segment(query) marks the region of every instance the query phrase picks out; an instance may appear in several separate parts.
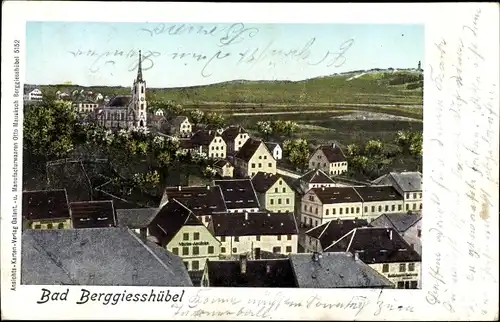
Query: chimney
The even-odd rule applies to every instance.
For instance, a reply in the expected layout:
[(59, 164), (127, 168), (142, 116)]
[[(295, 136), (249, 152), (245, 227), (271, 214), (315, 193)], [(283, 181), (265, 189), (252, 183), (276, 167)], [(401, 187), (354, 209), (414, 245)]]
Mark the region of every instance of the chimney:
[(242, 254), (241, 256), (240, 254), (240, 260), (241, 274), (244, 275), (246, 274), (247, 270), (247, 256), (246, 254)]
[(393, 238), (393, 233), (392, 228), (389, 232), (389, 239), (392, 240)]
[(320, 256), (319, 257), (319, 252), (313, 252), (312, 259), (313, 262), (319, 262)]
[(248, 213), (249, 212), (245, 211), (245, 221), (248, 221)]
[(210, 185), (207, 185), (206, 188), (208, 190), (210, 190), (211, 186), (210, 188)]
[(332, 143), (332, 148), (336, 148), (336, 143), (334, 143), (336, 142)]
[(270, 274), (271, 268), (270, 264), (266, 264), (266, 274)]
[(357, 261), (359, 261), (359, 252), (355, 251), (354, 254), (354, 259)]
[(179, 192), (180, 191), (182, 190), (182, 187), (180, 185), (177, 187)]

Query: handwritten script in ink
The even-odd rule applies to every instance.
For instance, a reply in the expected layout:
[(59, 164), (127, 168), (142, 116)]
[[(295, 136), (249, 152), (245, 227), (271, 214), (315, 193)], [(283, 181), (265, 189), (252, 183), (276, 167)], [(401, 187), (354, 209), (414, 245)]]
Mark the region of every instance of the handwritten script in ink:
[(498, 280), (491, 271), (494, 265), (490, 256), (493, 251), (492, 247), (490, 219), (493, 214), (489, 214), (495, 196), (491, 195), (487, 187), (498, 186), (498, 177), (495, 178), (493, 169), (498, 168), (498, 161), (495, 157), (498, 143), (495, 139), (498, 135), (498, 108), (493, 101), (498, 93), (498, 85), (487, 78), (487, 62), (484, 56), (484, 44), (480, 40), (480, 32), (484, 33), (488, 29), (481, 25), (483, 11), (479, 8), (470, 13), (470, 18), (461, 26), (458, 39), (444, 38), (435, 43), (433, 49), (437, 58), (437, 63), (429, 66), (432, 91), (437, 99), (432, 107), (434, 115), (432, 125), (434, 136), (429, 140), (441, 153), (436, 155), (437, 163), (431, 171), (430, 182), (425, 183), (434, 187), (429, 197), (431, 209), (437, 209), (432, 214), (435, 225), (428, 229), (427, 233), (432, 242), (440, 245), (439, 250), (429, 254), (430, 262), (429, 272), (431, 277), (430, 287), (426, 293), (427, 302), (432, 305), (439, 305), (452, 313), (466, 305), (467, 314), (487, 314), (492, 304), (486, 291), (482, 296), (473, 296), (464, 303), (457, 303), (457, 291), (469, 287), (477, 289), (481, 286)]
[[(139, 31), (142, 37), (151, 38), (152, 44), (168, 40), (167, 36), (187, 37), (207, 37), (215, 42), (216, 48), (211, 50), (187, 51), (180, 50), (167, 52), (150, 49), (142, 50), (142, 70), (148, 70), (153, 68), (159, 59), (167, 59), (186, 66), (193, 64), (199, 65), (201, 77), (211, 77), (215, 71), (214, 64), (219, 62), (236, 66), (243, 66), (250, 69), (256, 66), (271, 68), (294, 61), (306, 64), (310, 66), (316, 66), (320, 65), (333, 68), (341, 67), (347, 60), (347, 53), (354, 44), (354, 39), (348, 39), (338, 44), (333, 44), (331, 48), (325, 51), (317, 49), (318, 39), (314, 37), (310, 38), (301, 45), (295, 48), (284, 48), (278, 44), (278, 39), (272, 39), (257, 46), (249, 42), (263, 32), (259, 28), (249, 27), (242, 23), (236, 23), (226, 26), (196, 26), (184, 24), (175, 25), (160, 24), (150, 29), (141, 28)], [(134, 49), (118, 49), (103, 51), (92, 49), (75, 49), (67, 53), (75, 58), (92, 57), (92, 62), (89, 68), (91, 73), (96, 73), (107, 67), (112, 67), (121, 63), (126, 63), (129, 71), (137, 70), (138, 64), (138, 51)], [(239, 45), (237, 49), (234, 45)]]

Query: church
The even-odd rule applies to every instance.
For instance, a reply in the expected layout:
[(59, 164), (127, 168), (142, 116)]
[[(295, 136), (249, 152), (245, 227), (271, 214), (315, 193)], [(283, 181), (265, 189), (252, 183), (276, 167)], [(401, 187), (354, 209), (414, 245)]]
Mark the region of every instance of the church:
[(131, 90), (131, 95), (122, 95), (111, 98), (108, 104), (98, 111), (97, 120), (98, 124), (110, 129), (128, 129), (133, 127), (140, 128), (145, 128), (147, 125), (147, 112), (146, 89), (146, 83), (143, 79), (142, 72), (142, 60), (141, 51), (139, 51), (139, 59), (137, 75)]

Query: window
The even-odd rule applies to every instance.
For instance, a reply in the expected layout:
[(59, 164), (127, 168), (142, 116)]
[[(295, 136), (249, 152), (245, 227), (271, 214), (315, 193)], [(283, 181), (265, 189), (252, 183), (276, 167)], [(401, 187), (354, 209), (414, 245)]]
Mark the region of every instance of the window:
[(408, 193), (406, 193), (406, 199), (409, 199), (410, 198), (410, 194)]
[(402, 206), (400, 203), (398, 206), (398, 211), (401, 211), (402, 210)]
[(278, 235), (277, 238), (277, 240), (281, 240), (281, 235)]
[(414, 271), (415, 269), (415, 264), (413, 263), (409, 263), (408, 266), (408, 271)]
[(417, 289), (417, 285), (418, 285), (417, 281), (410, 281), (410, 289)]
[(287, 240), (291, 240), (292, 239), (292, 235), (287, 235)]
[(214, 246), (208, 246), (208, 254), (213, 254), (214, 252)]
[(417, 231), (417, 235), (420, 239), (421, 237), (421, 229), (418, 229)]
[(286, 198), (286, 204), (290, 204), (290, 199), (288, 198)]
[(350, 208), (346, 207), (345, 212), (347, 214), (349, 214), (349, 209)]
[(195, 232), (193, 235), (193, 239), (195, 240), (199, 240), (200, 236), (199, 232)]
[(284, 186), (282, 189), (283, 194), (284, 193), (286, 193), (286, 188)]
[(398, 282), (397, 285), (398, 290), (399, 289), (403, 289), (404, 287), (404, 282)]
[(420, 204), (420, 210), (422, 210), (422, 204)]
[(386, 212), (389, 211), (389, 206), (387, 205), (385, 205), (385, 210)]
[(417, 193), (413, 193), (413, 199), (417, 199)]
[(272, 167), (272, 163), (268, 163), (268, 167)]
[(354, 207), (351, 207), (351, 213), (354, 213)]
[(394, 203), (391, 207), (391, 210), (394, 211), (395, 211), (395, 207)]
[(262, 156), (257, 157), (260, 159), (262, 159)]
[(326, 209), (325, 211), (325, 215), (328, 216), (329, 214), (329, 209)]
[(414, 203), (412, 207), (413, 210), (416, 210), (416, 204)]
[(364, 208), (364, 212), (368, 212), (368, 208), (366, 205)]
[(182, 250), (182, 254), (185, 255), (189, 255), (189, 248), (187, 247), (183, 247)]
[(258, 168), (261, 168), (262, 166), (262, 164), (260, 163), (258, 163)]
[(237, 248), (235, 247), (231, 249), (233, 250), (232, 251), (233, 253), (237, 253)]
[(318, 208), (315, 208), (315, 214), (318, 214)]
[(40, 224), (36, 224), (35, 227), (35, 229), (41, 229), (41, 225)]
[(291, 253), (292, 251), (292, 247), (290, 246), (286, 246), (286, 251), (287, 253)]
[(304, 205), (304, 211), (307, 211), (307, 205)]
[(59, 223), (58, 225), (58, 229), (64, 229), (64, 223)]
[(189, 240), (189, 233), (183, 233), (183, 240), (185, 241)]
[(278, 198), (278, 204), (281, 204), (281, 200), (282, 202), (281, 198)]
[(251, 168), (255, 168), (255, 163), (252, 163), (251, 166)]
[(406, 270), (406, 265), (407, 264), (404, 263), (400, 264), (399, 268), (399, 272), (405, 272)]
[(281, 251), (281, 247), (277, 246), (275, 247), (273, 247), (273, 253), (280, 253)]
[(264, 159), (267, 160), (267, 156), (265, 154)]
[(278, 188), (275, 188), (275, 193), (278, 193)]
[(192, 270), (199, 270), (199, 261), (192, 261)]
[(183, 262), (187, 270), (188, 269), (189, 271), (189, 262), (185, 261)]
[(319, 221), (315, 220), (315, 226), (318, 226), (318, 222)]
[(179, 255), (179, 251), (178, 247), (174, 247), (173, 249), (172, 247), (172, 253), (175, 255)]
[(421, 200), (422, 196), (422, 193), (419, 193), (419, 197)]
[(339, 208), (339, 213), (341, 216), (343, 212), (343, 208)]
[(50, 224), (47, 224), (47, 229), (52, 229), (53, 228), (53, 224), (52, 223), (48, 223)]
[(383, 264), (382, 272), (385, 273), (389, 272), (389, 264)]
[(372, 206), (371, 208), (371, 212), (375, 212), (375, 206)]
[(193, 249), (193, 255), (199, 255), (199, 247), (198, 246), (194, 246)]
[(332, 215), (335, 215), (336, 214), (336, 210), (334, 207), (332, 210)]
[(256, 236), (256, 241), (260, 241), (261, 239), (261, 237), (260, 236)]
[(225, 247), (221, 247), (221, 253), (225, 253), (226, 252), (226, 248)]
[(382, 210), (382, 206), (379, 206), (378, 209), (379, 212), (383, 211)]
[[(271, 198), (270, 200), (270, 204), (273, 205), (274, 203), (274, 199)], [(305, 210), (307, 211), (307, 206), (305, 206)]]
[(409, 204), (406, 204), (406, 208), (405, 206), (406, 210), (409, 210)]
[(235, 242), (239, 242), (239, 236), (235, 236), (234, 239)]

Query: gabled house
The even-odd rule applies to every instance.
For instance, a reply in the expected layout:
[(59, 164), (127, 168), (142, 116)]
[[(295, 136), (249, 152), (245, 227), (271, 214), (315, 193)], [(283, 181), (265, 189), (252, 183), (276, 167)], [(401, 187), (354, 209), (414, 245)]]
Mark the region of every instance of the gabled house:
[(386, 277), (398, 287), (396, 288), (413, 289), (419, 288), (421, 281), (421, 256), (392, 228), (385, 228), (364, 227), (360, 228), (356, 228), (324, 249), (325, 252), (350, 252), (354, 254), (362, 261)]
[(249, 133), (245, 129), (240, 126), (230, 126), (224, 130), (221, 135), (226, 143), (227, 147), (227, 153), (232, 154), (239, 151), (240, 149), (250, 137)]
[(282, 158), (282, 150), (281, 146), (277, 143), (273, 142), (265, 142), (266, 145), (269, 150), (275, 159), (276, 160), (281, 160)]
[(218, 175), (222, 178), (233, 178), (234, 176), (234, 167), (231, 162), (225, 159), (220, 159), (215, 162), (212, 167), (216, 170)]
[(190, 122), (189, 121), (188, 117), (184, 116), (177, 116), (171, 121), (170, 128), (170, 134), (181, 137), (187, 137), (191, 136), (192, 132), (192, 126)]
[(65, 189), (55, 189), (52, 190), (23, 191), (23, 205), (22, 210), (23, 224), (23, 228), (34, 229), (66, 229), (72, 227), (70, 206), (69, 206), (67, 194)]
[(126, 228), (90, 228), (86, 229), (32, 230), (24, 231), (22, 237), (21, 268), (21, 285), (61, 285), (130, 286), (157, 286), (184, 287), (193, 286), (188, 273), (180, 258), (151, 242), (142, 239), (132, 231)]
[(403, 196), (404, 200), (404, 210), (416, 212), (422, 210), (422, 174), (419, 172), (391, 172), (376, 179), (372, 183), (376, 185), (392, 185)]
[(234, 160), (235, 169), (241, 177), (253, 177), (258, 172), (262, 172), (276, 174), (276, 161), (271, 153), (263, 141), (250, 138), (245, 143), (235, 155)]
[(150, 125), (158, 130), (162, 130), (166, 123), (166, 118), (162, 115), (155, 114), (148, 117)]
[(208, 157), (213, 158), (219, 158), (223, 159), (226, 158), (226, 144), (222, 137), (216, 131), (210, 130), (200, 130), (193, 134), (190, 140), (192, 145), (197, 151), (201, 153), (205, 153)]
[(259, 172), (254, 176), (252, 178), (252, 183), (258, 196), (261, 207), (271, 212), (289, 212), (294, 213), (295, 209), (295, 192), (292, 187), (290, 187), (287, 181), (281, 175), (261, 172)]
[(223, 180), (214, 180), (213, 185), (220, 187), (221, 192), (228, 212), (256, 212), (260, 210), (260, 204), (251, 180), (249, 179), (227, 179)]
[(339, 146), (335, 143), (331, 145), (322, 145), (317, 148), (311, 155), (309, 159), (309, 169), (320, 169), (329, 174), (330, 176), (335, 175), (339, 175), (347, 171), (347, 161), (345, 156), (343, 152)]
[(117, 226), (115, 211), (112, 199), (107, 201), (93, 201), (71, 202), (70, 204), (72, 223), (72, 227), (76, 229), (83, 228), (98, 228), (115, 227)]
[(422, 254), (421, 232), (422, 230), (422, 216), (419, 214), (413, 213), (394, 213), (384, 214), (380, 216), (371, 222), (370, 225), (374, 227), (385, 228), (392, 228), (398, 232), (418, 254)]
[(363, 200), (363, 210), (362, 217), (370, 221), (378, 217), (383, 213), (393, 213), (402, 211), (404, 202), (403, 197), (393, 186), (363, 186), (361, 187), (353, 187)]
[(266, 251), (278, 254), (283, 254), (296, 253), (298, 245), (298, 227), (293, 213), (265, 213), (267, 212), (247, 213), (236, 213), (216, 214), (212, 215), (212, 219), (208, 227), (221, 242), (221, 256), (231, 256), (237, 254), (246, 254), (250, 256), (259, 258), (260, 251)]
[(346, 220), (336, 219), (338, 220), (332, 220), (310, 229), (305, 232), (305, 240), (304, 245), (305, 252), (323, 252), (324, 248), (328, 247), (333, 243), (341, 238), (355, 228), (370, 226), (366, 219)]
[(181, 257), (188, 271), (203, 271), (207, 259), (218, 259), (220, 251), (220, 243), (194, 213), (175, 199), (172, 199), (162, 208), (150, 224), (148, 228), (150, 235), (155, 237), (158, 244), (174, 254)]
[(337, 187), (338, 185), (332, 178), (328, 176), (328, 174), (323, 171), (319, 169), (312, 169), (305, 173), (305, 174), (295, 181), (295, 186), (300, 194), (303, 195), (313, 188), (330, 187)]
[(42, 101), (43, 97), (41, 90), (37, 88), (33, 88), (26, 86), (25, 86), (23, 94), (23, 99), (26, 101)]

